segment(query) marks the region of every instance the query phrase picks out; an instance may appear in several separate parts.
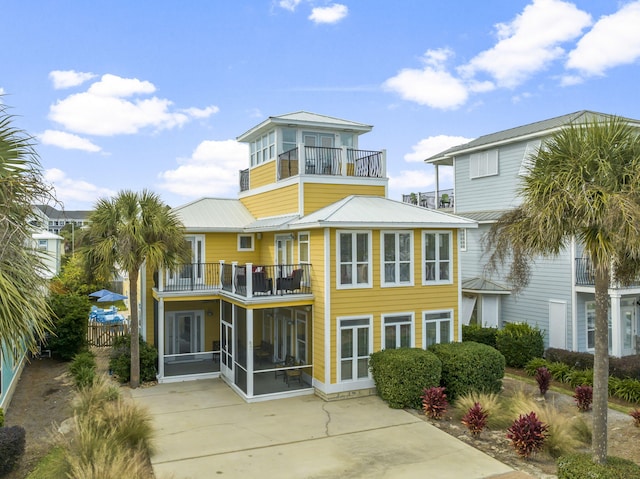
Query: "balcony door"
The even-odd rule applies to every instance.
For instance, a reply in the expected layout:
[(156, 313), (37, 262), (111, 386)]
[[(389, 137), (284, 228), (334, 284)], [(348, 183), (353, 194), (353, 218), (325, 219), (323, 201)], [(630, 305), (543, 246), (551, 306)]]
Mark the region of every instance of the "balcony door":
[(193, 286), (202, 285), (204, 281), (204, 236), (200, 235), (186, 236), (185, 239), (191, 250), (191, 263), (182, 266), (178, 272), (167, 271), (166, 285), (170, 287), (179, 285), (193, 289)]
[(293, 269), (293, 236), (289, 234), (285, 235), (277, 235), (275, 239), (276, 245), (275, 251), (276, 255), (275, 262), (277, 269), (278, 277), (286, 277), (290, 275)]

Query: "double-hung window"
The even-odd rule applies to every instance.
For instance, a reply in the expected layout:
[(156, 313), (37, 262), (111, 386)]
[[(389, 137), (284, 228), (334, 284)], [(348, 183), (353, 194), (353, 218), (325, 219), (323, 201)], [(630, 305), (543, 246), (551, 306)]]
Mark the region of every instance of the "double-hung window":
[[(593, 350), (595, 347), (595, 322), (596, 312), (595, 301), (587, 301), (585, 304), (586, 324), (587, 330), (587, 349)], [(609, 350), (613, 349), (612, 348), (612, 327), (610, 311), (610, 306), (608, 309), (609, 314), (608, 319), (608, 330)]]
[(382, 347), (385, 349), (395, 349), (403, 347), (413, 347), (413, 314), (409, 313), (403, 314), (383, 315), (383, 342)]
[(368, 231), (337, 231), (337, 288), (350, 288), (371, 287), (372, 283), (371, 278), (371, 272), (372, 268), (371, 261), (371, 233)]
[(413, 236), (411, 232), (404, 231), (402, 232), (383, 232), (382, 235), (381, 261), (383, 265), (381, 282), (383, 286), (394, 286), (411, 285), (413, 282), (412, 268)]
[(446, 311), (432, 311), (424, 313), (424, 318), (423, 347), (425, 349), (434, 344), (449, 343), (453, 340), (453, 313), (450, 309)]
[(424, 231), (423, 236), (423, 284), (448, 284), (452, 283), (453, 272), (452, 267), (452, 236), (451, 232), (440, 232)]

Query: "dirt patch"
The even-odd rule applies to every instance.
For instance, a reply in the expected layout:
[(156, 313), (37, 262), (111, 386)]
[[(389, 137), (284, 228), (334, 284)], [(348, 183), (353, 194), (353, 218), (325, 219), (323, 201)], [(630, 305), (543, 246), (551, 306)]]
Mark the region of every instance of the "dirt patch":
[[(479, 438), (472, 438), (465, 426), (448, 415), (442, 420), (431, 420), (422, 414), (415, 412), (420, 416), (437, 427), (506, 464), (516, 469), (527, 473), (536, 478), (547, 479), (556, 477), (557, 468), (555, 459), (544, 453), (539, 453), (526, 460), (519, 457), (515, 452), (506, 436), (506, 430), (493, 431), (489, 430), (483, 431)], [(634, 426), (633, 420), (628, 414), (609, 408), (608, 421), (608, 454), (631, 460), (640, 465), (640, 450), (637, 446), (640, 440), (640, 428)], [(583, 414), (587, 423), (592, 424), (591, 412), (583, 413), (578, 412), (571, 393), (568, 389), (565, 393), (551, 391), (547, 392), (545, 401), (550, 401), (559, 409), (570, 415)], [(517, 390), (522, 390), (533, 397), (539, 397), (537, 386), (512, 378), (505, 378), (503, 384), (506, 393)], [(631, 405), (626, 405), (627, 409), (631, 410)], [(562, 387), (559, 383), (555, 387)]]

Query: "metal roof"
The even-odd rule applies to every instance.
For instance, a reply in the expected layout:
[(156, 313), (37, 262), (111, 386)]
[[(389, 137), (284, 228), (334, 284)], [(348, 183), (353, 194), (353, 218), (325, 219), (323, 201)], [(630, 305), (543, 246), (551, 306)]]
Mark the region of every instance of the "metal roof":
[(511, 210), (494, 210), (490, 211), (483, 211), (467, 212), (457, 213), (457, 215), (480, 223), (488, 223), (495, 222), (505, 213)]
[(262, 122), (237, 137), (237, 140), (241, 142), (248, 142), (257, 136), (262, 134), (276, 125), (291, 125), (295, 127), (304, 127), (351, 131), (359, 134), (371, 131), (373, 126), (365, 124), (314, 113), (303, 111), (300, 111), (277, 116), (271, 116)]
[[(595, 120), (603, 120), (613, 117), (614, 115), (607, 114), (586, 110), (576, 112), (493, 133), (481, 136), (467, 143), (455, 146), (426, 159), (425, 162), (430, 163), (442, 162), (448, 160), (455, 156), (476, 150), (485, 149), (495, 144), (506, 143), (526, 138), (530, 139), (537, 138), (548, 135), (564, 126), (571, 124), (584, 123)], [(626, 121), (633, 123), (640, 127), (640, 122), (637, 120), (625, 118)]]
[(350, 227), (383, 228), (387, 227), (400, 228), (476, 228), (478, 224), (473, 221), (451, 214), (377, 196), (359, 196), (352, 195), (288, 224), (291, 229), (300, 229), (312, 227)]
[(202, 198), (200, 199), (173, 209), (188, 231), (193, 232), (224, 231), (243, 231), (246, 226), (256, 221), (247, 208), (238, 199), (209, 198)]
[(89, 216), (92, 212), (91, 210), (59, 210), (51, 206), (47, 205), (35, 205), (48, 219), (55, 220), (63, 219), (68, 220), (87, 220)]
[(258, 231), (277, 230), (284, 229), (287, 224), (288, 223), (299, 218), (301, 216), (297, 215), (290, 215), (273, 217), (263, 218), (256, 220), (250, 224), (245, 227), (245, 231)]
[(463, 293), (464, 292), (502, 294), (510, 294), (511, 290), (506, 286), (496, 282), (480, 277), (472, 277), (474, 278), (463, 279), (461, 283)]

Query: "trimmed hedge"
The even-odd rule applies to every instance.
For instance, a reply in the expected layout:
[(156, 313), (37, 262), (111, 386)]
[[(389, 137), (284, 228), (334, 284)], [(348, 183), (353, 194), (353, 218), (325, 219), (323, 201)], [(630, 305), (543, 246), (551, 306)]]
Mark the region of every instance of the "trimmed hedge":
[(543, 333), (537, 328), (533, 328), (529, 325), (525, 323), (508, 323), (496, 333), (496, 349), (504, 355), (506, 361), (506, 365), (515, 368), (522, 368), (532, 359), (543, 356), (544, 352), (544, 344)]
[(593, 362), (594, 358), (593, 354), (585, 352), (577, 352), (554, 348), (548, 348), (545, 352), (545, 358), (550, 362), (556, 362), (568, 365), (574, 369), (584, 370), (593, 368)]
[(631, 461), (613, 456), (608, 456), (606, 465), (600, 465), (593, 463), (592, 458), (590, 454), (574, 454), (560, 457), (557, 462), (558, 467), (557, 472), (558, 479), (581, 479), (585, 478), (598, 479), (640, 479), (640, 466)]
[(392, 408), (403, 408), (408, 407), (416, 409), (421, 409), (421, 396), (423, 389), (439, 385), (441, 374), (441, 361), (431, 352), (416, 348), (400, 348), (398, 349), (387, 349), (373, 353), (370, 357), (369, 367), (376, 385), (377, 393)]
[(473, 342), (463, 342), (461, 343), (437, 344), (430, 346), (429, 351), (431, 351), (439, 358), (442, 363), (441, 386), (445, 387), (449, 399), (454, 400), (458, 397), (473, 391), (491, 393), (497, 393), (501, 391), (505, 367), (505, 357), (497, 350), (487, 345)]
[(495, 348), (496, 346), (496, 335), (498, 330), (497, 328), (483, 327), (476, 325), (462, 325), (462, 342), (469, 341), (485, 344)]
[(4, 476), (13, 470), (18, 460), (23, 454), (25, 450), (25, 444), (26, 432), (24, 428), (20, 426), (14, 426), (10, 427), (0, 427), (0, 477)]

